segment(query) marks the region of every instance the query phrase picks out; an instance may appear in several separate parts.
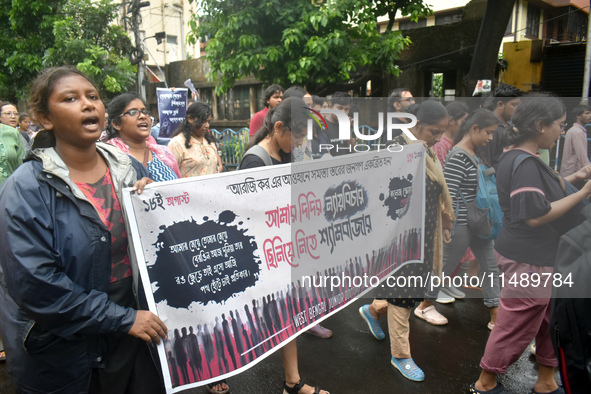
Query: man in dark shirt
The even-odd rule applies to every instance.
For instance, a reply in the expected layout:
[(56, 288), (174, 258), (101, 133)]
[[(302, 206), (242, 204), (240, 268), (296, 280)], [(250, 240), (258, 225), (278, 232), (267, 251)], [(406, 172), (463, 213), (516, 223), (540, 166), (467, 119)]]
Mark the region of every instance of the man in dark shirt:
[(496, 115), (499, 120), (499, 124), (493, 135), (493, 139), (479, 152), (486, 165), (492, 166), (497, 169), (499, 159), (506, 145), (503, 136), (508, 127), (512, 127), (511, 118), (521, 101), (522, 91), (512, 85), (500, 84), (494, 91), (491, 98), (486, 101), (488, 108)]
[[(325, 118), (328, 128), (327, 132), (329, 143), (333, 145), (333, 147), (329, 153), (333, 156), (337, 156), (353, 152), (354, 140), (353, 136), (347, 140), (343, 140), (339, 139), (339, 123), (336, 115), (332, 114), (327, 114)], [(345, 92), (335, 92), (331, 98), (331, 104), (329, 108), (341, 111), (345, 113), (348, 117), (351, 106), (351, 98), (349, 94)]]
[[(391, 91), (388, 97), (388, 101), (387, 112), (406, 112), (407, 108), (415, 103), (415, 100), (411, 92), (406, 87), (400, 87), (402, 88), (397, 88)], [(393, 122), (402, 124), (409, 123), (409, 118), (395, 118)], [(387, 133), (384, 131), (381, 137), (381, 144), (388, 144), (388, 140)], [(393, 130), (392, 139), (398, 136), (402, 133), (402, 129)]]

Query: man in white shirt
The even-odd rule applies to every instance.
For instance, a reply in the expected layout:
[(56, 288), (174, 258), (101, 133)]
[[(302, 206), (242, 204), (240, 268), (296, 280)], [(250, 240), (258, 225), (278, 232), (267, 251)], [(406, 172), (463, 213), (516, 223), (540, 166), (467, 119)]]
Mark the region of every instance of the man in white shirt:
[(584, 105), (580, 105), (573, 109), (572, 113), (577, 122), (568, 130), (566, 134), (564, 148), (562, 157), (560, 174), (563, 178), (575, 173), (583, 167), (591, 163), (588, 157), (587, 132), (586, 133), (585, 125), (591, 122), (591, 107)]

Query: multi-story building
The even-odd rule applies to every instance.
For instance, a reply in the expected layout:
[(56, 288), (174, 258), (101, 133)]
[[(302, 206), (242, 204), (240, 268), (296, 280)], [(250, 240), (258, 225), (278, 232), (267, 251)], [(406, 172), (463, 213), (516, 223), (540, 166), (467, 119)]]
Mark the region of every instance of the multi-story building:
[[(589, 2), (585, 0), (516, 0), (499, 49), (498, 80), (512, 84), (526, 91), (541, 88), (554, 91), (566, 96), (578, 96), (581, 92), (588, 19), (589, 15)], [(392, 30), (404, 30), (414, 43), (399, 64), (404, 71), (396, 83), (414, 88), (417, 94), (428, 95), (432, 92), (434, 76), (443, 75), (444, 91), (452, 92), (461, 91), (462, 78), (466, 75), (480, 27), (480, 21), (486, 8), (486, 0), (432, 0), (434, 15), (413, 22), (408, 18), (397, 18)], [(388, 21), (384, 19), (379, 21), (380, 30), (385, 31)]]

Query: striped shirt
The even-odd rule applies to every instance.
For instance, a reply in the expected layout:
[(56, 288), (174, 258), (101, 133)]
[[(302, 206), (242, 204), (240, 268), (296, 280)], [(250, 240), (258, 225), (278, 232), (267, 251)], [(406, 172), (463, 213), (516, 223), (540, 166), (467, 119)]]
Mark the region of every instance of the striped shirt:
[(150, 176), (150, 178), (156, 182), (166, 181), (171, 180), (178, 179), (178, 178), (172, 169), (154, 155), (153, 156), (153, 161), (148, 162), (148, 169)]
[(458, 152), (445, 163), (444, 174), (453, 203), (457, 220), (457, 224), (467, 225), (467, 209), (459, 194), (460, 189), (466, 203), (476, 199), (478, 180), (478, 172), (472, 160), (463, 152)]

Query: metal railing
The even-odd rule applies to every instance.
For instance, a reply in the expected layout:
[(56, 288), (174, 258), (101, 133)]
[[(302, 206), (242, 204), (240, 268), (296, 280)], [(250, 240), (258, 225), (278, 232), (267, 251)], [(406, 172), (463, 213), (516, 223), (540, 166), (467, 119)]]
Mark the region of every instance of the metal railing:
[(238, 131), (227, 128), (220, 132), (216, 129), (210, 129), (210, 131), (215, 137), (219, 143), (221, 153), (222, 163), (228, 167), (238, 167), (249, 141), (249, 128), (242, 128)]
[[(249, 128), (242, 128), (237, 131), (227, 128), (220, 131), (213, 129), (209, 129), (216, 138), (219, 143), (222, 161), (225, 166), (233, 168), (238, 167), (244, 154), (249, 141)], [(378, 130), (366, 125), (360, 125), (359, 128), (362, 134), (367, 135), (375, 134)], [(370, 151), (378, 148), (371, 147)]]

